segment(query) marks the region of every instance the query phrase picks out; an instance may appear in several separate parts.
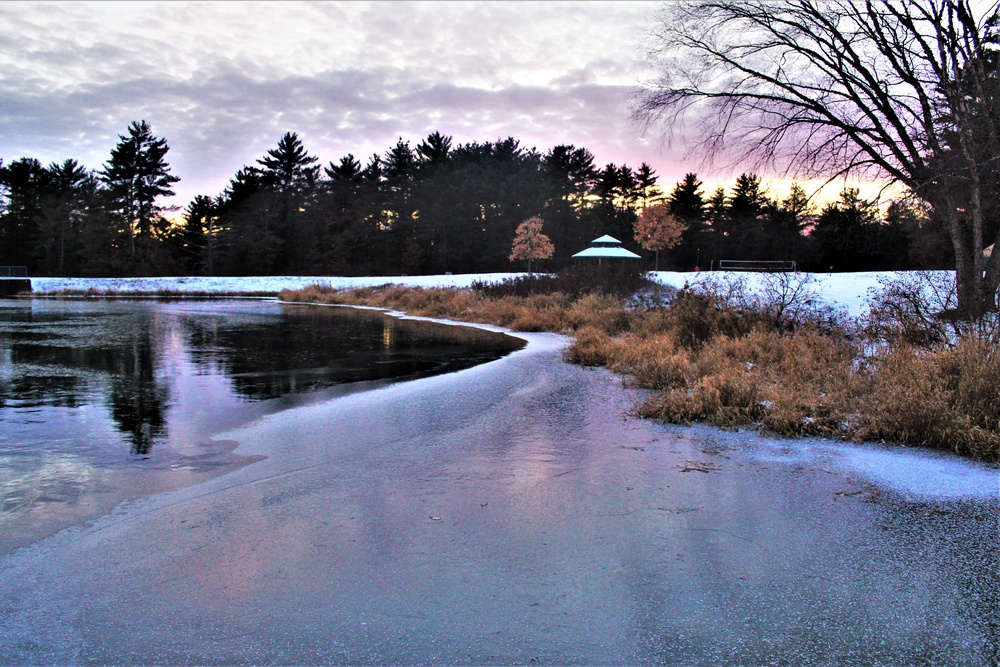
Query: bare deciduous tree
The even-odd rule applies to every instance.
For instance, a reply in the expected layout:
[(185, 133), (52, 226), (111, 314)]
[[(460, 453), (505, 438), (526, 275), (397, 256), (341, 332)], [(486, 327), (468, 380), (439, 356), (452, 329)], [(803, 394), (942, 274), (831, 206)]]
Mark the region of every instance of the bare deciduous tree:
[(995, 308), (1000, 277), (1000, 253), (995, 253), (983, 270), (982, 249), (997, 240), (1000, 185), (1000, 89), (998, 55), (1000, 12), (996, 3), (971, 0), (698, 0), (666, 5), (656, 17), (650, 36), (648, 56), (659, 76), (636, 94), (634, 117), (648, 127), (661, 127), (671, 137), (689, 116), (700, 118), (693, 147), (710, 157), (726, 156), (734, 163), (799, 176), (837, 178), (848, 175), (883, 179), (902, 184), (929, 204), (950, 237), (954, 249), (960, 311), (972, 317)]

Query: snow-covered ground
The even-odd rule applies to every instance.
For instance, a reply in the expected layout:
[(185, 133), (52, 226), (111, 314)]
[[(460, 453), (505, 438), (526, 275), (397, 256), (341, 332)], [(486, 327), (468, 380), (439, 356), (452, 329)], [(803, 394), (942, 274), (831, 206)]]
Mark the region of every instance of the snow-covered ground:
[[(871, 291), (879, 289), (883, 282), (898, 277), (900, 272), (878, 272), (835, 273), (827, 274), (796, 274), (806, 278), (808, 290), (815, 294), (817, 300), (836, 309), (844, 311), (849, 317), (856, 318), (867, 313), (869, 309), (868, 301)], [(679, 288), (686, 284), (692, 285), (700, 281), (711, 280), (744, 280), (750, 289), (783, 274), (740, 273), (732, 272), (660, 272), (653, 274), (659, 282)]]
[[(31, 278), (34, 293), (43, 294), (66, 290), (87, 290), (127, 292), (149, 292), (166, 291), (200, 293), (277, 292), (283, 289), (295, 289), (317, 284), (338, 288), (349, 288), (393, 284), (418, 287), (468, 287), (475, 281), (496, 282), (522, 274), (512, 273), (376, 277), (302, 276), (200, 277), (112, 278)], [(867, 299), (871, 289), (879, 287), (880, 281), (899, 275), (894, 272), (865, 272), (861, 273), (806, 274), (813, 279), (811, 288), (819, 299), (831, 306), (845, 311), (851, 317), (858, 317), (868, 311)], [(743, 279), (751, 285), (765, 278), (763, 274), (716, 272), (659, 272), (654, 275), (659, 282), (676, 287), (709, 279)]]
[[(851, 471), (880, 486), (886, 486), (914, 499), (951, 500), (973, 498), (996, 500), (1000, 495), (1000, 481), (995, 467), (958, 458), (948, 453), (921, 449), (886, 448), (882, 445), (850, 445), (818, 439), (800, 439), (795, 448), (789, 448), (788, 441), (763, 438), (755, 442), (757, 454), (772, 463), (783, 462), (795, 465), (823, 465)], [(199, 293), (276, 292), (288, 288), (299, 288), (315, 284), (346, 288), (392, 284), (420, 287), (468, 287), (475, 281), (496, 282), (522, 274), (510, 273), (381, 277), (288, 277), (190, 277), (111, 279), (32, 278), (33, 290), (40, 294), (66, 290), (112, 290), (122, 292), (143, 292), (166, 291)], [(855, 318), (866, 314), (871, 290), (877, 290), (884, 281), (902, 277), (898, 272), (866, 272), (862, 273), (805, 274), (810, 291), (821, 301)], [(678, 288), (707, 281), (738, 280), (752, 288), (775, 278), (762, 274), (713, 272), (657, 272), (654, 277), (661, 283)], [(747, 445), (745, 436), (735, 432), (732, 436)], [(713, 429), (713, 438), (725, 437)], [(938, 278), (951, 276), (939, 273)]]
[(495, 282), (520, 274), (511, 273), (378, 277), (299, 276), (207, 277), (203, 276), (132, 278), (31, 278), (33, 292), (44, 293), (68, 290), (87, 290), (129, 292), (145, 292), (168, 291), (200, 293), (223, 293), (276, 292), (286, 289), (297, 289), (313, 285), (324, 285), (340, 289), (391, 284), (419, 287), (468, 287), (476, 280)]

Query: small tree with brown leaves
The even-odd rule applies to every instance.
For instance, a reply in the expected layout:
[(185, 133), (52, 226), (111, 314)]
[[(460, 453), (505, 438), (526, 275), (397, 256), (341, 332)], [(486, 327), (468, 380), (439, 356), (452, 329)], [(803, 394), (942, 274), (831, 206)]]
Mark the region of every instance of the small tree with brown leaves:
[(541, 232), (543, 221), (537, 216), (523, 221), (517, 228), (511, 254), (509, 258), (511, 261), (528, 260), (528, 270), (531, 274), (531, 261), (550, 258), (554, 253), (554, 247), (549, 237)]
[(656, 269), (658, 272), (658, 255), (661, 250), (672, 248), (679, 243), (683, 232), (687, 229), (687, 225), (675, 218), (669, 211), (669, 206), (665, 202), (644, 208), (634, 224), (634, 239), (646, 250), (655, 252), (656, 260)]

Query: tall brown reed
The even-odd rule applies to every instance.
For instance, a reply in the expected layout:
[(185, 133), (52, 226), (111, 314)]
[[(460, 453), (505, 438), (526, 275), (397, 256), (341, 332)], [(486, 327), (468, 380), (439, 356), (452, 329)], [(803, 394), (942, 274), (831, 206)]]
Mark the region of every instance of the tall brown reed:
[(571, 296), (558, 292), (487, 296), (483, 290), (421, 289), (386, 286), (345, 291), (314, 287), (281, 294), (285, 300), (374, 306), (418, 315), (497, 324), (517, 331), (551, 331), (575, 335), (563, 357), (573, 364), (605, 366), (622, 375), (627, 385), (654, 391), (635, 411), (642, 416), (680, 423), (704, 421), (726, 426), (751, 425), (789, 436), (820, 435), (859, 440), (866, 439), (936, 447), (993, 462), (1000, 462), (1000, 352), (993, 339), (968, 336), (949, 348), (919, 349), (902, 336), (875, 344), (849, 328), (803, 308), (752, 307), (728, 294), (683, 289), (668, 303), (650, 307), (627, 307), (625, 298), (593, 292)]

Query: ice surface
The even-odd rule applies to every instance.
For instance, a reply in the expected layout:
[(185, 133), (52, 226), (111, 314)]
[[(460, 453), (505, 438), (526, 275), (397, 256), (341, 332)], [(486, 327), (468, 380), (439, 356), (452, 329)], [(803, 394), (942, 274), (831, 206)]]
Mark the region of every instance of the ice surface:
[(984, 499), (1000, 500), (1000, 470), (929, 450), (885, 449), (856, 445), (839, 447), (846, 467), (909, 497), (933, 500)]
[(971, 500), (1000, 501), (1000, 469), (937, 450), (873, 444), (842, 443), (820, 439), (780, 439), (761, 437), (748, 443), (743, 440), (751, 457), (757, 460), (794, 466), (819, 466), (825, 469), (851, 473), (881, 488), (893, 491), (912, 501), (950, 501)]
[[(982, 502), (917, 504), (891, 497), (870, 498), (843, 456), (827, 448), (796, 459), (795, 450), (814, 442), (765, 440), (753, 433), (677, 427), (625, 417), (632, 397), (611, 374), (561, 362), (565, 338), (551, 334), (521, 334), (530, 345), (502, 359), (468, 369), (280, 412), (223, 435), (263, 460), (199, 485), (152, 497), (0, 559), (0, 664), (697, 664), (701, 665), (990, 664), (997, 653), (996, 503)], [(895, 464), (870, 459), (869, 468)]]

